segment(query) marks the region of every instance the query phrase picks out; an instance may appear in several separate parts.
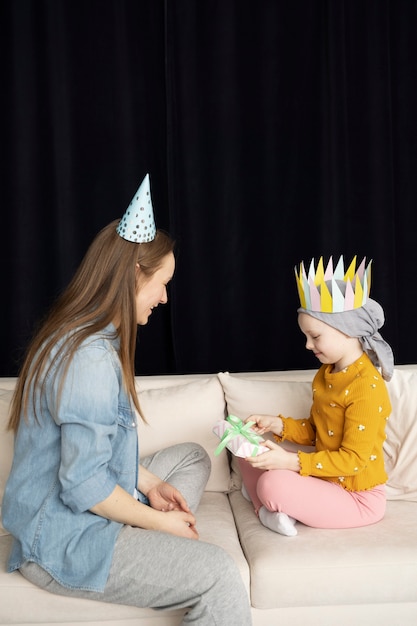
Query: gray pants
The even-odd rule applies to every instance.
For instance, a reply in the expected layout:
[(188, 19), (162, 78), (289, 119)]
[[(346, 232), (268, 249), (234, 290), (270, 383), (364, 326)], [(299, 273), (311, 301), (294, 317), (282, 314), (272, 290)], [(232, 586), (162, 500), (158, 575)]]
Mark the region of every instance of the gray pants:
[[(56, 594), (156, 609), (189, 608), (182, 624), (197, 624), (201, 626), (249, 626), (252, 622), (247, 594), (235, 563), (225, 551), (215, 545), (160, 532), (124, 526), (117, 539), (108, 580), (103, 593), (74, 590), (61, 586), (51, 576), (35, 563), (25, 563), (20, 570), (25, 577), (38, 586)], [(142, 460), (142, 465), (161, 478), (176, 486), (185, 497), (192, 511), (196, 510), (210, 473), (210, 460), (203, 448), (196, 444), (185, 443), (170, 447)]]

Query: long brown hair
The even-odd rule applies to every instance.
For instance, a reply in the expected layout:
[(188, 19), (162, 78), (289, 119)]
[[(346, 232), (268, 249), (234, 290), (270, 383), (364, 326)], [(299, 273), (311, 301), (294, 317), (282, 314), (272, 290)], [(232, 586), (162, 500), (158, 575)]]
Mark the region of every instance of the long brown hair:
[[(72, 280), (53, 306), (29, 345), (19, 376), (11, 405), (8, 429), (17, 432), (22, 413), (26, 418), (29, 403), (32, 398), (36, 417), (35, 391), (42, 381), (57, 360), (67, 359), (63, 378), (73, 355), (82, 342), (91, 335), (100, 331), (113, 321), (118, 320), (116, 333), (120, 340), (119, 355), (125, 387), (132, 399), (136, 409), (143, 418), (135, 386), (134, 356), (136, 345), (137, 327), (135, 298), (138, 287), (136, 267), (138, 262), (144, 279), (149, 278), (159, 269), (165, 256), (174, 251), (174, 242), (166, 232), (158, 230), (153, 241), (140, 244), (127, 241), (115, 232), (119, 220), (115, 220), (99, 232), (88, 249)], [(50, 356), (52, 348), (63, 339), (62, 345), (51, 363)], [(58, 389), (62, 389), (62, 380)]]

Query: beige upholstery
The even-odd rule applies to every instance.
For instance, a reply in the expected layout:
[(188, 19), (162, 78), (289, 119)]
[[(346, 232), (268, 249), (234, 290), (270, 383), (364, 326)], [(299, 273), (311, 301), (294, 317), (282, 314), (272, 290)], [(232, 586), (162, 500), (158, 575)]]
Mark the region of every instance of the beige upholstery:
[[(373, 526), (351, 530), (317, 530), (298, 524), (298, 536), (289, 538), (275, 534), (261, 526), (250, 505), (240, 494), (240, 475), (225, 451), (216, 458), (213, 453), (219, 441), (212, 431), (212, 426), (229, 412), (243, 418), (253, 412), (279, 412), (297, 417), (308, 413), (310, 402), (310, 384), (314, 371), (246, 373), (202, 375), (141, 377), (137, 379), (141, 402), (148, 424), (138, 424), (142, 455), (178, 441), (191, 440), (202, 443), (212, 458), (212, 473), (197, 515), (201, 540), (216, 543), (229, 552), (237, 563), (251, 599), (254, 625), (259, 626), (287, 625), (348, 626), (390, 625), (396, 623), (407, 626), (417, 622), (417, 366), (400, 366), (389, 385), (393, 411), (387, 427), (388, 438), (385, 446), (386, 464), (390, 476), (387, 488), (389, 500), (385, 520)], [(6, 563), (12, 537), (0, 529), (0, 624), (101, 625), (121, 626), (125, 624), (173, 626), (181, 623), (183, 612), (161, 612), (53, 596), (27, 582), (19, 573), (6, 574)], [(15, 380), (2, 378), (0, 382), (0, 504), (12, 459), (13, 437), (5, 431), (8, 409)]]

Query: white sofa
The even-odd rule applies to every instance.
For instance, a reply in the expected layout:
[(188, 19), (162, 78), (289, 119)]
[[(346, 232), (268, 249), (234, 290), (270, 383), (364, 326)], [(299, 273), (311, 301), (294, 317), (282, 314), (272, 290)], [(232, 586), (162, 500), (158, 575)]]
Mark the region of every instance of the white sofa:
[[(175, 442), (189, 440), (197, 441), (206, 448), (212, 458), (212, 473), (197, 515), (200, 540), (218, 544), (231, 554), (237, 563), (251, 599), (254, 626), (314, 625), (323, 626), (415, 625), (417, 621), (417, 365), (397, 367), (389, 387), (393, 408), (387, 427), (386, 466), (389, 474), (387, 511), (384, 520), (373, 526), (349, 530), (317, 530), (298, 524), (298, 536), (289, 538), (276, 534), (261, 526), (250, 504), (241, 495), (239, 474), (227, 450), (214, 457), (219, 440), (212, 432), (213, 425), (230, 413), (242, 418), (254, 412), (278, 412), (299, 418), (308, 414), (310, 403), (310, 382), (315, 370), (207, 375), (138, 377), (141, 403), (149, 423), (138, 425), (142, 455)], [(0, 624), (77, 625), (81, 624), (122, 626), (126, 624), (170, 626), (180, 624), (183, 612), (163, 612), (54, 596), (30, 584), (17, 572), (5, 573), (11, 538), (0, 526)], [(12, 458), (13, 438), (4, 428), (15, 379), (2, 378), (0, 382), (0, 504)]]

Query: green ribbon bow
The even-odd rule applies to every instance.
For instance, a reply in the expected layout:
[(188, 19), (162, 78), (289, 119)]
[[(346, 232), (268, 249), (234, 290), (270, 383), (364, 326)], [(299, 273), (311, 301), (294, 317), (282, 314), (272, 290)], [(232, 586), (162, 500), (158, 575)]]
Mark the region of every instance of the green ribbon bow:
[[(237, 417), (233, 415), (229, 415), (226, 420), (231, 425), (224, 433), (218, 446), (214, 452), (215, 457), (220, 454), (220, 453), (234, 437), (241, 435), (246, 438), (252, 444), (258, 445), (263, 438), (251, 431), (251, 426), (256, 422), (252, 421), (249, 421), (245, 423)], [(257, 455), (257, 449), (254, 449), (252, 456)]]

